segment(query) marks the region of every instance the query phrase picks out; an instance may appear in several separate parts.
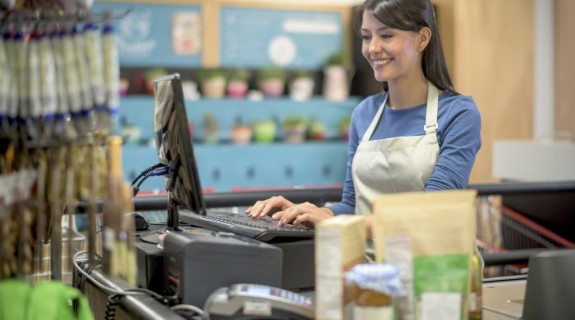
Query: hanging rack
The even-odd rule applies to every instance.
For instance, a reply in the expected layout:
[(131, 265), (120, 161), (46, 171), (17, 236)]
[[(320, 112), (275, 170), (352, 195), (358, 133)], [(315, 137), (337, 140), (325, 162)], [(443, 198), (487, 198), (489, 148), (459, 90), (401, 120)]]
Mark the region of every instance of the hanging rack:
[(96, 13), (83, 9), (76, 10), (73, 12), (65, 12), (65, 11), (52, 8), (48, 8), (46, 9), (30, 9), (6, 10), (0, 13), (0, 24), (3, 26), (17, 24), (24, 24), (42, 22), (72, 22), (70, 23), (79, 22), (108, 22), (106, 21), (121, 19), (128, 15), (132, 11), (132, 7), (119, 12), (109, 9), (107, 9), (102, 12)]

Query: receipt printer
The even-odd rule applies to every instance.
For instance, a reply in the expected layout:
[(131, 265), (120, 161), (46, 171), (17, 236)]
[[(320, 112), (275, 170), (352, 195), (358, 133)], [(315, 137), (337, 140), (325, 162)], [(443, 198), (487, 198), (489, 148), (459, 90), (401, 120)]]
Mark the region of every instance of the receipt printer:
[(229, 233), (201, 230), (204, 232), (185, 231), (168, 233), (164, 241), (164, 276), (167, 293), (171, 295), (176, 294), (179, 298), (181, 303), (202, 307), (209, 295), (217, 289), (239, 283), (249, 283), (281, 287), (283, 255), (282, 250), (275, 246), (252, 239)]

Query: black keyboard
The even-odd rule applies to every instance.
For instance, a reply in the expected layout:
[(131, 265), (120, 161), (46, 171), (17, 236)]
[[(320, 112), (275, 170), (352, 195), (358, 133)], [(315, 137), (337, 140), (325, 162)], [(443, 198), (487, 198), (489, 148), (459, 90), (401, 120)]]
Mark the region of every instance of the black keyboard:
[(273, 242), (277, 240), (296, 239), (309, 239), (314, 237), (314, 230), (299, 226), (288, 225), (281, 227), (277, 226), (278, 221), (275, 221), (268, 216), (260, 219), (254, 219), (244, 214), (238, 214), (230, 212), (214, 211), (209, 210), (206, 216), (199, 215), (187, 210), (180, 210), (180, 220), (185, 223), (198, 227), (219, 231), (229, 232), (258, 240), (264, 242)]

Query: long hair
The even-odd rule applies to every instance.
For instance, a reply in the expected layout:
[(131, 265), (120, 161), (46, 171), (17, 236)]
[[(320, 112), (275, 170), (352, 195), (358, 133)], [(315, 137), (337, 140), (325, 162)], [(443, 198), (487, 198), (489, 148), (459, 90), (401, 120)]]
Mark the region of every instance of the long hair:
[[(440, 37), (436, 22), (434, 9), (429, 0), (366, 0), (359, 8), (356, 12), (356, 31), (359, 32), (363, 18), (363, 12), (367, 11), (371, 13), (381, 22), (385, 25), (391, 28), (407, 31), (419, 32), (423, 27), (429, 27), (432, 35), (429, 43), (423, 52), (422, 59), (422, 69), (425, 77), (441, 90), (447, 90), (453, 94), (458, 95), (453, 86), (446, 64)], [(387, 82), (383, 82), (384, 90), (388, 90)]]

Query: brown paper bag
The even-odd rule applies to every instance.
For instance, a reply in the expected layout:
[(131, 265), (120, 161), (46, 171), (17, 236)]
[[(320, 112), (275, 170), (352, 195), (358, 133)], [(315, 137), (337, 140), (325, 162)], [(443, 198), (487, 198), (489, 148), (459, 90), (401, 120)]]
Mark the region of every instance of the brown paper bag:
[(373, 203), (374, 220), (373, 235), (377, 261), (395, 264), (402, 270), (402, 281), (408, 293), (406, 297), (396, 302), (403, 319), (465, 319), (470, 283), (471, 258), (474, 252), (474, 244), (476, 232), (475, 216), (476, 212), (476, 190), (454, 190), (435, 192), (416, 192), (382, 195), (375, 199)]

